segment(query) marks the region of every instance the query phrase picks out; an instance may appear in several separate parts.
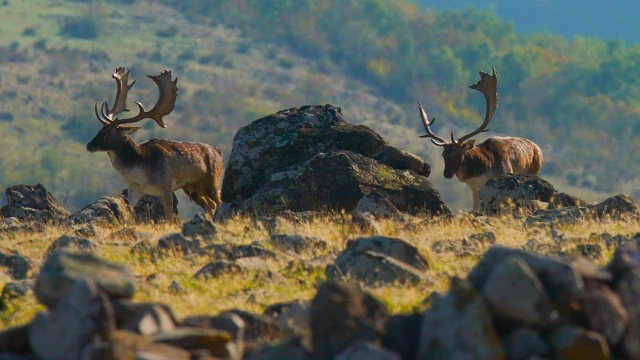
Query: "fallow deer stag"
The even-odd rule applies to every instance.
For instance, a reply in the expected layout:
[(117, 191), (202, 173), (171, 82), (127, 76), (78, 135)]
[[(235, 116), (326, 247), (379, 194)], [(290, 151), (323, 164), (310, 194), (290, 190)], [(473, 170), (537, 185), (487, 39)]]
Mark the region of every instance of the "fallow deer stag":
[(162, 196), (166, 220), (173, 220), (173, 191), (181, 189), (212, 217), (216, 208), (221, 202), (219, 184), (223, 163), (222, 153), (217, 147), (202, 143), (173, 141), (162, 139), (154, 139), (138, 144), (129, 136), (142, 128), (122, 125), (152, 118), (160, 127), (166, 128), (162, 118), (173, 111), (178, 90), (177, 79), (171, 81), (171, 72), (166, 70), (159, 75), (147, 75), (159, 87), (159, 97), (152, 110), (146, 111), (141, 103), (135, 102), (139, 108), (139, 113), (135, 117), (119, 119), (113, 117), (129, 110), (126, 106), (128, 92), (137, 81), (128, 84), (129, 71), (125, 72), (125, 68), (119, 66), (111, 77), (116, 79), (117, 87), (113, 108), (109, 109), (107, 102), (103, 102), (99, 113), (97, 102), (95, 106), (95, 114), (103, 126), (97, 134), (86, 146), (87, 151), (93, 153), (99, 151), (106, 151), (113, 166), (123, 178), (128, 186), (128, 199), (133, 207), (143, 194)]
[(487, 127), (492, 118), (494, 113), (498, 106), (497, 75), (495, 67), (492, 75), (482, 71), (479, 72), (481, 79), (475, 84), (468, 86), (483, 93), (486, 101), (486, 113), (483, 124), (474, 131), (456, 140), (452, 131), (450, 143), (431, 132), (430, 126), (435, 122), (435, 117), (429, 122), (427, 115), (421, 104), (418, 103), (422, 121), (427, 134), (419, 137), (424, 138), (430, 138), (435, 145), (443, 147), (443, 156), (445, 165), (444, 177), (450, 179), (455, 175), (461, 182), (466, 184), (471, 190), (473, 195), (473, 209), (477, 212), (480, 208), (479, 190), (490, 178), (507, 173), (521, 173), (538, 175), (543, 163), (543, 155), (541, 149), (533, 142), (525, 138), (492, 136), (486, 139), (477, 145), (473, 139), (466, 141), (477, 134), (488, 131)]

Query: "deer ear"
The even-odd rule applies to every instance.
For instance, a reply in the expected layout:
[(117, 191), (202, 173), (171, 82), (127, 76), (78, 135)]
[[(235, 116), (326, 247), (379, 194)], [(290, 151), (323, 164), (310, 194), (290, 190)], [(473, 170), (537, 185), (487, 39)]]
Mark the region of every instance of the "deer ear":
[(141, 127), (133, 127), (123, 126), (119, 126), (117, 129), (120, 134), (125, 135), (130, 135), (138, 131), (139, 130), (143, 128)]
[(464, 144), (465, 151), (466, 149), (467, 151), (473, 148), (475, 144), (475, 140), (473, 139), (469, 140)]

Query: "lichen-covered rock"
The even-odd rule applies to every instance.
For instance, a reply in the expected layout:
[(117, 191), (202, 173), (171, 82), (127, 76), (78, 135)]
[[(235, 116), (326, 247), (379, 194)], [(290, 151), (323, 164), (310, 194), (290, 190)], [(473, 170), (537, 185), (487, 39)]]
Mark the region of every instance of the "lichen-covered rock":
[(0, 267), (6, 268), (8, 273), (16, 280), (22, 280), (27, 278), (31, 272), (33, 265), (32, 261), (24, 256), (16, 252), (9, 253), (0, 251)]
[(386, 218), (392, 218), (401, 219), (402, 216), (399, 210), (384, 196), (374, 191), (372, 191), (364, 195), (358, 202), (355, 208), (354, 213), (371, 214), (377, 217)]
[[(141, 196), (136, 204), (129, 204), (133, 206), (136, 216), (137, 222), (141, 223), (152, 222), (159, 222), (164, 220), (165, 218), (163, 201), (161, 196), (156, 196), (145, 194)], [(174, 217), (178, 217), (178, 200), (174, 192), (173, 195), (173, 209)], [(128, 189), (125, 189), (121, 194), (128, 198)]]
[(589, 205), (587, 202), (576, 197), (563, 192), (561, 192), (554, 195), (551, 199), (548, 206), (549, 209), (556, 209), (568, 207), (583, 207)]
[(530, 227), (538, 225), (566, 225), (575, 224), (590, 216), (591, 213), (589, 209), (585, 207), (568, 207), (564, 208), (547, 210), (540, 210), (536, 211), (531, 215), (527, 217), (524, 223), (525, 227)]
[(425, 278), (425, 273), (429, 268), (429, 263), (416, 247), (400, 239), (380, 236), (358, 238), (348, 242), (346, 249), (339, 254), (335, 261), (335, 265), (326, 266), (326, 274), (329, 278), (350, 277), (357, 279), (371, 285), (382, 283), (417, 283)]
[(182, 234), (187, 237), (201, 237), (206, 240), (213, 239), (217, 233), (217, 228), (211, 220), (206, 218), (203, 214), (198, 213), (192, 218), (188, 221), (183, 224), (182, 230)]
[(70, 215), (40, 183), (34, 186), (30, 185), (17, 185), (9, 187), (5, 191), (7, 199), (7, 204), (0, 209), (0, 216), (5, 218), (14, 217), (21, 220), (34, 220), (40, 222), (58, 221)]
[(320, 238), (315, 236), (304, 236), (296, 234), (272, 234), (270, 242), (275, 249), (285, 252), (293, 252), (299, 254), (309, 251), (325, 251), (328, 247), (327, 242)]
[(640, 213), (640, 206), (630, 197), (619, 193), (618, 195), (612, 196), (597, 204), (589, 206), (599, 217), (629, 215), (636, 215)]
[(506, 174), (489, 179), (486, 183), (480, 190), (479, 195), (481, 203), (481, 211), (488, 214), (495, 214), (516, 209), (518, 201), (529, 200), (536, 200), (544, 202), (549, 202), (557, 193), (554, 187), (547, 181), (534, 175), (524, 174)]
[(53, 241), (49, 247), (46, 252), (46, 256), (47, 256), (64, 248), (74, 248), (82, 250), (91, 251), (95, 250), (97, 247), (96, 243), (90, 239), (82, 238), (75, 236), (65, 234)]
[(257, 120), (239, 130), (234, 138), (232, 150), (223, 180), (222, 197), (237, 209), (273, 213), (287, 209), (294, 211), (319, 210), (323, 208), (353, 210), (360, 199), (373, 189), (387, 198), (401, 211), (449, 212), (436, 191), (426, 178), (430, 172), (429, 166), (419, 157), (392, 146), (368, 127), (348, 124), (342, 118), (341, 109), (330, 105), (320, 106), (306, 106), (284, 110)]
[(121, 194), (116, 196), (105, 196), (100, 198), (93, 203), (83, 208), (66, 219), (69, 224), (84, 224), (92, 222), (100, 222), (110, 224), (130, 224), (136, 222), (136, 214), (133, 207), (129, 203), (127, 199)]

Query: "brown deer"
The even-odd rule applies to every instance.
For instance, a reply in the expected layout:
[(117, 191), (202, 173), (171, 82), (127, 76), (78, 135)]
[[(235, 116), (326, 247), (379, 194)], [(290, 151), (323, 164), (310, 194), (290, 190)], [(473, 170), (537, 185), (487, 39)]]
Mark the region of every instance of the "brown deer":
[(143, 194), (162, 196), (166, 220), (173, 220), (173, 191), (183, 189), (190, 199), (201, 207), (212, 217), (216, 208), (221, 202), (219, 184), (223, 163), (222, 153), (217, 147), (202, 143), (173, 141), (162, 139), (154, 139), (138, 144), (129, 136), (142, 128), (122, 125), (152, 118), (161, 128), (166, 128), (162, 118), (173, 111), (178, 90), (177, 79), (171, 81), (171, 72), (166, 70), (159, 75), (147, 75), (159, 87), (159, 97), (152, 110), (146, 111), (141, 103), (135, 102), (139, 108), (139, 113), (135, 117), (119, 119), (113, 117), (123, 112), (129, 111), (126, 106), (127, 94), (136, 81), (128, 84), (129, 71), (125, 72), (125, 68), (119, 66), (111, 77), (116, 80), (117, 88), (113, 107), (109, 109), (107, 102), (103, 102), (99, 114), (97, 102), (95, 106), (95, 114), (103, 126), (97, 134), (86, 146), (87, 151), (93, 153), (99, 151), (106, 151), (113, 166), (123, 178), (128, 186), (128, 200), (133, 207)]
[(480, 127), (472, 132), (456, 140), (452, 131), (450, 143), (431, 132), (430, 126), (435, 122), (435, 117), (429, 122), (427, 115), (421, 104), (418, 103), (422, 121), (427, 134), (419, 137), (424, 138), (430, 138), (435, 145), (443, 147), (443, 156), (445, 165), (444, 178), (451, 179), (454, 175), (471, 189), (473, 196), (473, 210), (480, 211), (479, 191), (490, 178), (507, 173), (521, 173), (538, 175), (543, 163), (543, 157), (541, 149), (533, 142), (525, 138), (492, 136), (476, 145), (474, 139), (466, 140), (480, 133), (488, 131), (487, 127), (498, 105), (497, 74), (495, 67), (492, 75), (482, 71), (479, 72), (481, 79), (475, 84), (468, 87), (482, 92), (486, 101), (486, 113), (484, 121)]

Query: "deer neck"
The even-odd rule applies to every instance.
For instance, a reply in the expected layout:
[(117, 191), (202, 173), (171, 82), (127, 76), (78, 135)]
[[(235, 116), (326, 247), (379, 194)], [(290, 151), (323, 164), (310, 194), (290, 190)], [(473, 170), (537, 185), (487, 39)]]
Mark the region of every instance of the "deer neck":
[(106, 151), (114, 168), (118, 170), (126, 170), (138, 166), (142, 161), (144, 156), (140, 147), (132, 138), (127, 135), (124, 142), (115, 150)]
[(491, 171), (494, 158), (493, 154), (491, 152), (479, 147), (474, 147), (465, 155), (462, 166), (456, 174), (458, 179), (464, 182), (474, 178), (480, 177)]

